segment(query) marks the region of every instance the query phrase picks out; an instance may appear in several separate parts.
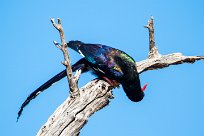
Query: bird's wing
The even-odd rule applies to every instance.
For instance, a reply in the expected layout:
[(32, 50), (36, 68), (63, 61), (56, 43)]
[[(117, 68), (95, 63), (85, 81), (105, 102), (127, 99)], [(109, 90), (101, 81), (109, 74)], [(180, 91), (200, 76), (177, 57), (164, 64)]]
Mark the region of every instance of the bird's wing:
[(94, 70), (98, 69), (100, 73), (101, 72), (105, 74), (113, 74), (114, 76), (121, 77), (123, 76), (123, 72), (121, 70), (117, 65), (114, 59), (114, 56), (117, 55), (118, 52), (120, 52), (119, 50), (112, 48), (108, 46), (97, 44), (83, 44), (78, 48), (78, 52), (83, 56), (97, 69)]

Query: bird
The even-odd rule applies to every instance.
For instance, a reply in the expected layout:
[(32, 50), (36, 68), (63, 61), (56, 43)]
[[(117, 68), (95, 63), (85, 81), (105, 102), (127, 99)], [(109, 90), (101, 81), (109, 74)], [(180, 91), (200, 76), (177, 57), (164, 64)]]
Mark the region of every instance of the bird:
[[(90, 71), (99, 78), (104, 80), (110, 84), (113, 88), (118, 87), (120, 83), (121, 84), (123, 88), (124, 91), (129, 99), (134, 102), (138, 102), (142, 100), (144, 96), (144, 91), (147, 87), (147, 83), (141, 88), (140, 80), (138, 70), (137, 72), (136, 64), (135, 60), (126, 53), (125, 52), (115, 48), (106, 45), (100, 44), (94, 44), (86, 43), (76, 40), (78, 41), (68, 41), (67, 46), (80, 54), (84, 58), (82, 58), (73, 65), (72, 66), (72, 71), (74, 72), (79, 69), (81, 69), (83, 73), (89, 71)], [(21, 115), (24, 108), (28, 105), (30, 101), (40, 94), (42, 92), (48, 88), (53, 84), (65, 77), (67, 75), (66, 70), (64, 70), (59, 73), (46, 82), (29, 95), (26, 100), (22, 104), (18, 113), (17, 120), (18, 122), (18, 120)], [(58, 44), (59, 46), (59, 43), (55, 43), (56, 45)]]

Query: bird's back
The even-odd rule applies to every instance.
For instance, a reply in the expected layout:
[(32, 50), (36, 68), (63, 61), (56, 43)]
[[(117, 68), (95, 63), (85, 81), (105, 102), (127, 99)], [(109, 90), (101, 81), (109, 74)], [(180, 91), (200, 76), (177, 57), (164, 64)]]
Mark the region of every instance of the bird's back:
[(105, 45), (97, 44), (87, 44), (77, 41), (71, 41), (68, 43), (68, 47), (69, 47), (76, 51), (80, 54), (87, 60), (91, 63), (94, 70), (98, 70), (102, 74), (103, 73), (111, 78), (117, 78), (115, 79), (122, 78), (124, 74), (123, 73), (122, 71), (115, 60), (116, 57), (123, 53), (123, 52), (119, 50)]

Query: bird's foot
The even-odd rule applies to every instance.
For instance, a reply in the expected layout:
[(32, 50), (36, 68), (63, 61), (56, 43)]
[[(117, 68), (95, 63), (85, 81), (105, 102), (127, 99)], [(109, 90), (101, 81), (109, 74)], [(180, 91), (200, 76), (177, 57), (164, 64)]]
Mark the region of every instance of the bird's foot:
[(114, 88), (119, 88), (119, 84), (116, 80), (112, 80), (107, 77), (103, 76), (102, 78), (107, 82), (110, 83), (108, 84)]

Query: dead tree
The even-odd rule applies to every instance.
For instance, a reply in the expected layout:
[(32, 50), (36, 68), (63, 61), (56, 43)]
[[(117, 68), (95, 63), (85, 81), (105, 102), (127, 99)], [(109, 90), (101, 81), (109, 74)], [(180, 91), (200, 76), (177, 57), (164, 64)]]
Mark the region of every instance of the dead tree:
[[(42, 126), (37, 134), (39, 136), (65, 136), (63, 135), (70, 136), (75, 136), (79, 135), (81, 129), (85, 124), (88, 120), (91, 115), (109, 104), (109, 99), (113, 98), (112, 91), (110, 85), (104, 81), (95, 79), (90, 82), (83, 87), (79, 89), (77, 84), (81, 71), (77, 71), (75, 75), (73, 75), (71, 67), (64, 34), (62, 26), (60, 19), (58, 19), (58, 24), (55, 23), (54, 19), (51, 19), (53, 26), (59, 31), (62, 45), (57, 45), (58, 48), (63, 52), (64, 56), (64, 61), (63, 63), (66, 67), (67, 75), (70, 91), (70, 95), (56, 110), (49, 118), (47, 122)], [(144, 26), (149, 29), (149, 54), (147, 59), (141, 61), (136, 64), (139, 74), (140, 73), (150, 70), (154, 70), (163, 68), (167, 67), (171, 65), (176, 65), (184, 63), (193, 63), (197, 60), (203, 60), (204, 56), (185, 56), (180, 53), (175, 53), (164, 55), (159, 54), (158, 50), (155, 45), (154, 36), (154, 24), (152, 16), (148, 22), (148, 25)]]

